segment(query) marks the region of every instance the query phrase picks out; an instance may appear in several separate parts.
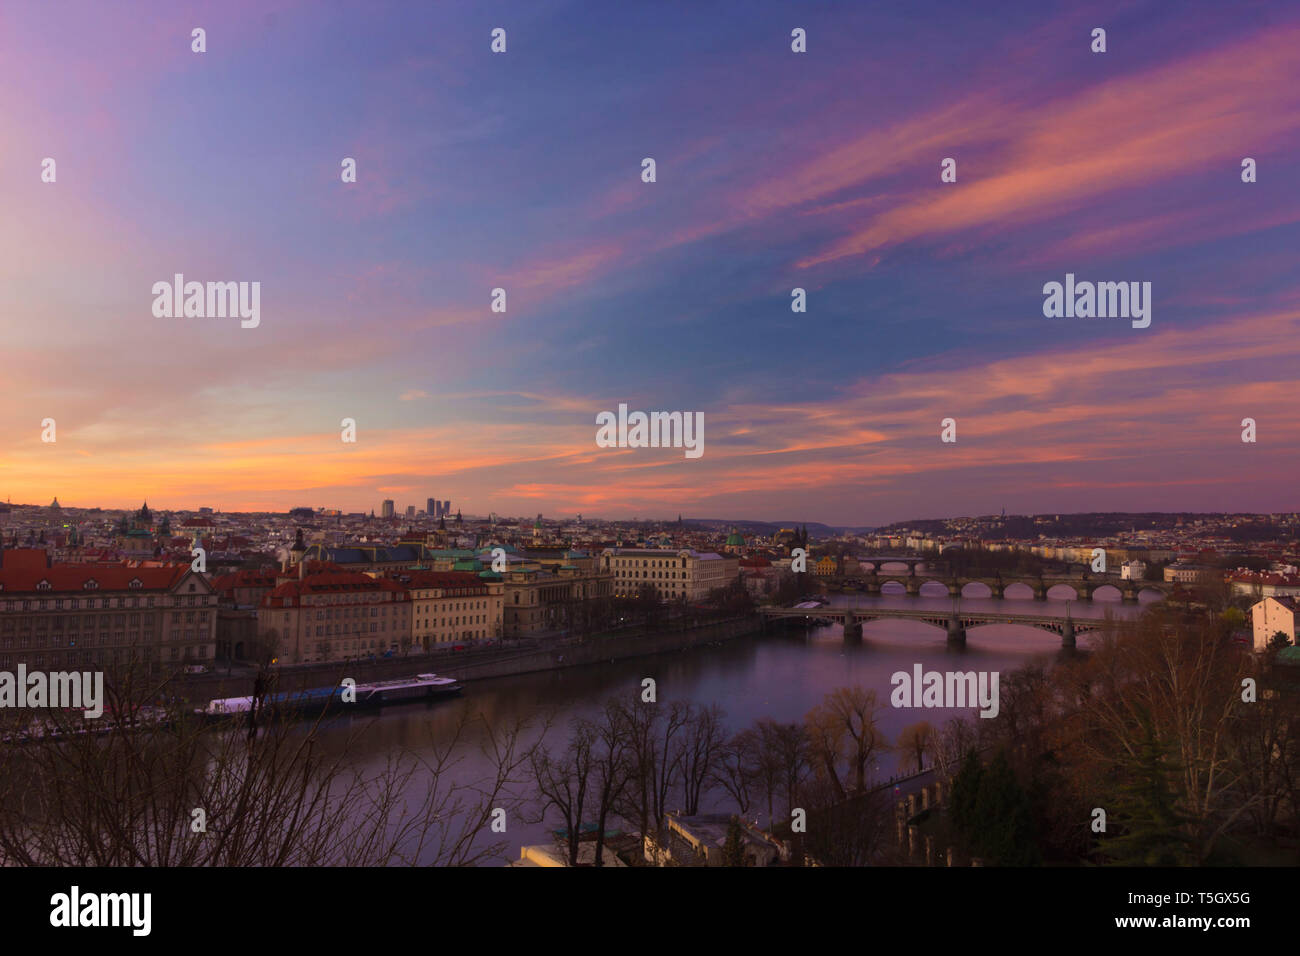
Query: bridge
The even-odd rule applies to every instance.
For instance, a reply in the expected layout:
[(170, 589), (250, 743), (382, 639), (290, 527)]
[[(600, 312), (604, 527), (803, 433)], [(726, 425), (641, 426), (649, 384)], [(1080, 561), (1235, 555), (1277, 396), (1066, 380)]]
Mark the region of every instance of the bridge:
[(861, 637), (863, 623), (881, 619), (919, 620), (945, 630), (949, 644), (965, 646), (968, 628), (994, 624), (1021, 624), (1049, 631), (1062, 637), (1062, 647), (1075, 647), (1077, 634), (1099, 630), (1108, 626), (1108, 620), (1091, 618), (1079, 619), (1039, 614), (1007, 614), (995, 612), (981, 612), (895, 609), (886, 607), (875, 608), (823, 606), (815, 608), (792, 608), (764, 607), (759, 609), (765, 621), (785, 619), (813, 619), (828, 620), (842, 624), (846, 638)]
[(921, 587), (928, 582), (944, 586), (951, 597), (961, 597), (966, 584), (979, 583), (988, 587), (993, 599), (1005, 599), (1005, 589), (1014, 584), (1023, 584), (1032, 590), (1034, 600), (1045, 601), (1051, 588), (1064, 586), (1074, 592), (1075, 599), (1092, 601), (1098, 589), (1111, 586), (1120, 592), (1123, 604), (1138, 604), (1140, 591), (1150, 590), (1166, 598), (1179, 589), (1175, 583), (1123, 580), (1108, 576), (1085, 573), (1049, 573), (1033, 576), (947, 576), (928, 570), (918, 573), (914, 562), (907, 573), (891, 574), (873, 570), (859, 576), (823, 578), (826, 583), (833, 583), (851, 590), (861, 589), (870, 595), (881, 595), (886, 582), (901, 584), (908, 595), (920, 596)]

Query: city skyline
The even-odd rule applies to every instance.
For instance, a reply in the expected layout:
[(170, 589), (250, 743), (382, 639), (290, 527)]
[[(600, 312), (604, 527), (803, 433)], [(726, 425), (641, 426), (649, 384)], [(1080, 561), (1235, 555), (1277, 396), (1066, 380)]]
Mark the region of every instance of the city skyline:
[[(664, 520), (682, 514), (791, 517), (866, 528), (924, 516), (1111, 511), (1292, 512), (1299, 427), (1300, 288), (1295, 279), (1300, 167), (1300, 12), (1191, 2), (1174, 13), (1122, 2), (1064, 15), (1019, 3), (997, 18), (942, 2), (909, 11), (663, 6), (648, 12), (544, 2), (525, 8), (378, 4), (364, 17), (299, 2), (14, 6), (0, 14), (0, 86), (8, 224), (0, 232), (8, 402), (0, 416), (6, 497), (84, 507), (283, 511), (309, 503), (369, 514), (386, 497), (417, 506), (434, 492), (476, 514), (567, 514)], [(596, 416), (617, 406), (702, 412), (707, 450), (695, 460), (674, 449), (597, 447)], [(1065, 278), (1151, 282), (1152, 324), (1044, 317), (1042, 287)], [(237, 318), (156, 318), (151, 287), (179, 273), (198, 281), (261, 282), (261, 324), (244, 329)], [(508, 29), (508, 52), (490, 52), (493, 28)], [(807, 54), (791, 52), (791, 28), (807, 30)], [(344, 157), (357, 159), (357, 183), (339, 181)], [(1108, 52), (1091, 53), (1089, 35), (1106, 27)], [(791, 289), (806, 289), (807, 313), (791, 313)], [(657, 159), (657, 181), (641, 182), (642, 157)], [(42, 158), (57, 159), (57, 181), (41, 182)], [(1242, 158), (1258, 162), (1258, 182), (1241, 181)], [(940, 182), (944, 158), (957, 159), (957, 182)], [(1241, 442), (1242, 419), (1258, 422), (1258, 441)], [(191, 52), (192, 28), (206, 29), (207, 51)], [(945, 418), (957, 420), (957, 442), (939, 441)], [(496, 287), (509, 294), (506, 313), (489, 308)], [(357, 442), (340, 441), (342, 420), (356, 421)], [(57, 421), (57, 442), (41, 442), (44, 419)]]

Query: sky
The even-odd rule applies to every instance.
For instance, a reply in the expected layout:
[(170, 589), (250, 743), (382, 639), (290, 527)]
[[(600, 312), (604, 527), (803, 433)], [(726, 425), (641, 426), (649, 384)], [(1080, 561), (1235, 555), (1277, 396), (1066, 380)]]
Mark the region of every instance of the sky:
[[(0, 11), (0, 312), (5, 357), (0, 415), (0, 495), (19, 503), (239, 511), (312, 506), (358, 511), (448, 498), (468, 514), (800, 520), (866, 526), (919, 517), (1098, 510), (1295, 511), (1300, 423), (1300, 6), (1293, 3), (887, 3), (305, 2), (119, 3), (9, 0)], [(624, 403), (632, 410), (702, 412), (705, 450), (598, 447), (595, 417)], [(237, 317), (155, 317), (153, 285), (185, 280), (260, 282), (260, 324), (244, 329)], [(1044, 317), (1044, 285), (1076, 280), (1151, 282), (1151, 320)], [(343, 158), (356, 159), (357, 182), (342, 182)], [(956, 182), (940, 181), (943, 159), (956, 159)], [(506, 289), (506, 312), (491, 311), (493, 288)], [(1243, 158), (1256, 160), (1257, 182), (1242, 182)], [(792, 289), (805, 289), (807, 312), (792, 312)], [(1106, 29), (1106, 53), (1091, 52), (1096, 27)], [(506, 52), (491, 51), (493, 29), (506, 30)], [(1243, 418), (1255, 419), (1256, 442), (1242, 442)], [(940, 440), (945, 418), (956, 420), (956, 442)], [(806, 53), (791, 50), (794, 28), (806, 31)], [(192, 52), (193, 28), (205, 30), (206, 52)], [(41, 181), (44, 158), (55, 159), (55, 182)], [(655, 182), (642, 181), (643, 158), (655, 159)]]

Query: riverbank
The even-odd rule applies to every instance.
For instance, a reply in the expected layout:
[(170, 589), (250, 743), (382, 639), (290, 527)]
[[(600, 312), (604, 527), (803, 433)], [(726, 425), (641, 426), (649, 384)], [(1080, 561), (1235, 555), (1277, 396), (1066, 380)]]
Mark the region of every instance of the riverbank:
[[(469, 648), (463, 651), (440, 650), (429, 653), (360, 661), (340, 661), (278, 669), (276, 691), (289, 692), (334, 685), (346, 677), (361, 683), (430, 672), (453, 677), (467, 684), (539, 672), (612, 662), (728, 641), (762, 632), (763, 623), (757, 614), (685, 628), (605, 634), (581, 639), (547, 640), (523, 640), (492, 647)], [(219, 671), (202, 675), (187, 675), (170, 685), (167, 692), (185, 698), (198, 707), (213, 699), (252, 695), (256, 676), (248, 670), (227, 675)]]

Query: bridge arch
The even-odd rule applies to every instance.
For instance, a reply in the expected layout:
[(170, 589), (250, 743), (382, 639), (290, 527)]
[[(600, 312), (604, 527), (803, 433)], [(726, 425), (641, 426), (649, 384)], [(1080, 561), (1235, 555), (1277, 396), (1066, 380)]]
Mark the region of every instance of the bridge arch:
[(988, 585), (979, 581), (969, 582), (962, 586), (961, 591), (961, 596), (973, 599), (985, 599), (992, 598), (993, 594), (992, 588)]
[(1064, 583), (1054, 583), (1047, 590), (1047, 598), (1055, 600), (1078, 600), (1082, 599), (1087, 595), (1082, 590), (1072, 585)]
[(1138, 592), (1138, 599), (1140, 603), (1146, 603), (1165, 600), (1167, 596), (1166, 592), (1156, 588), (1146, 587), (1141, 587)]
[(1123, 599), (1123, 593), (1117, 585), (1108, 583), (1097, 586), (1093, 591), (1092, 601), (1099, 603), (1120, 603)]
[(1033, 600), (1034, 596), (1034, 591), (1031, 586), (1021, 581), (1015, 581), (1005, 585), (1003, 593), (1003, 598), (1011, 600)]

